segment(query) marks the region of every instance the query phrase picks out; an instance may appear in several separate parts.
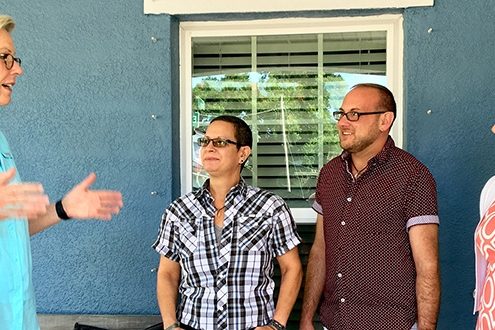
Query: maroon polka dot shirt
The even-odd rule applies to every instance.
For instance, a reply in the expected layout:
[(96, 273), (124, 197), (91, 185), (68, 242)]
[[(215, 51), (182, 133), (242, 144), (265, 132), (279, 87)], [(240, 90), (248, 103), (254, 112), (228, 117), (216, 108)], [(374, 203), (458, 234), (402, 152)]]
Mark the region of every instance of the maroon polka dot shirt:
[(346, 152), (330, 161), (322, 168), (318, 179), (314, 209), (323, 216), (326, 251), (326, 280), (320, 308), (320, 319), (327, 329), (402, 329), (409, 330), (417, 319), (415, 284), (416, 273), (407, 231), (410, 226), (428, 223), (438, 223), (438, 218), (435, 182), (428, 169), (410, 154), (396, 147), (393, 140), (389, 137), (384, 149), (369, 161), (367, 170), (355, 180), (351, 173), (350, 154)]

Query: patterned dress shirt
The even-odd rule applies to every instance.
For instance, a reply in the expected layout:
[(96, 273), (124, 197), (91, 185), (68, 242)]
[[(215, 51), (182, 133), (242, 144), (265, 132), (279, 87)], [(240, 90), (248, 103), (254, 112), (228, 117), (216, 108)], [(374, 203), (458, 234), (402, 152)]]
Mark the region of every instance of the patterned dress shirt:
[(360, 329), (383, 329), (410, 330), (417, 318), (415, 285), (416, 272), (407, 230), (414, 225), (439, 224), (435, 182), (429, 170), (410, 154), (396, 147), (390, 136), (382, 151), (368, 162), (368, 169), (356, 179), (351, 174), (350, 154), (346, 152), (327, 163), (320, 172), (317, 187), (314, 209), (323, 216), (323, 224), (325, 240), (326, 274), (325, 287), (320, 308), (320, 319), (327, 329), (351, 330)]
[(195, 329), (209, 330), (214, 329), (249, 329), (268, 323), (273, 316), (274, 309), (273, 292), (275, 284), (273, 280), (274, 258), (281, 256), (301, 243), (295, 224), (288, 207), (282, 198), (270, 192), (249, 186), (241, 179), (240, 183), (231, 189), (225, 198), (224, 225), (220, 241), (216, 239), (214, 221), (215, 208), (209, 189), (209, 179), (200, 190), (184, 195), (176, 200), (168, 207), (163, 215), (158, 238), (153, 246), (158, 253), (180, 264), (181, 274), (177, 315), (179, 322)]

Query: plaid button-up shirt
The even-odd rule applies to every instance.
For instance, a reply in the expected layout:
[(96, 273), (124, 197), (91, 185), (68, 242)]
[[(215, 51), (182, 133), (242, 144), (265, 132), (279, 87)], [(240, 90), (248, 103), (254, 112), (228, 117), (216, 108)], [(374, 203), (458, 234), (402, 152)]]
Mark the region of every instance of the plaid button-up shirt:
[(174, 201), (166, 210), (163, 216), (158, 237), (153, 247), (162, 255), (181, 264), (181, 279), (179, 287), (179, 302), (177, 316), (179, 321), (195, 329), (248, 329), (268, 323), (273, 316), (274, 306), (273, 297), (274, 283), (273, 278), (274, 264), (273, 259), (286, 253), (301, 242), (288, 207), (282, 198), (270, 192), (249, 186), (241, 179), (240, 183), (230, 190), (225, 199), (224, 225), (220, 241), (215, 236), (213, 199), (208, 189), (209, 181), (199, 190), (185, 195)]

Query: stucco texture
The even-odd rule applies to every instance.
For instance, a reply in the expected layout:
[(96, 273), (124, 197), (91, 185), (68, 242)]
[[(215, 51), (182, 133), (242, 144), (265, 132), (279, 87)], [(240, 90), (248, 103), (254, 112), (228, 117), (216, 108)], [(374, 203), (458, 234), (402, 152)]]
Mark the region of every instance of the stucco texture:
[[(25, 181), (42, 181), (54, 200), (90, 171), (95, 171), (100, 178), (96, 185), (123, 191), (126, 206), (112, 222), (65, 223), (33, 238), (34, 277), (39, 311), (53, 313), (147, 314), (158, 313), (155, 301), (155, 275), (149, 270), (157, 265), (158, 257), (150, 248), (157, 231), (162, 211), (177, 194), (180, 160), (176, 157), (178, 148), (177, 65), (175, 58), (178, 46), (174, 19), (166, 15), (144, 16), (142, 1), (54, 1), (0, 0), (1, 11), (14, 16), (18, 25), (13, 35), (26, 72), (17, 82), (13, 105), (1, 110), (0, 127), (8, 138), (17, 158), (19, 170)], [(405, 147), (430, 168), (438, 184), (441, 224), (440, 239), (442, 278), (442, 301), (439, 329), (473, 329), (475, 321), (472, 311), (474, 276), (473, 232), (478, 220), (478, 198), (484, 182), (495, 173), (495, 138), (489, 129), (495, 121), (494, 102), (495, 7), (491, 0), (456, 1), (436, 0), (434, 7), (404, 9), (404, 53)], [(216, 16), (216, 19), (238, 18), (243, 19), (300, 16), (333, 16), (348, 13), (335, 12), (230, 15)], [(352, 15), (382, 13), (387, 11), (352, 11)], [(196, 20), (212, 16), (197, 16), (184, 19)]]
[(495, 172), (495, 137), (489, 130), (495, 122), (495, 105), (493, 88), (495, 81), (493, 58), (495, 51), (494, 33), (495, 8), (490, 0), (479, 0), (468, 3), (442, 0), (436, 0), (434, 8), (406, 10), (405, 15), (405, 93), (406, 123), (405, 128), (406, 148), (424, 162), (430, 168), (437, 182), (441, 222), (440, 233), (440, 251), (442, 278), (442, 302), (439, 329), (473, 329), (475, 319), (472, 315), (474, 280), (474, 260), (473, 233), (479, 218), (479, 195), (484, 184)]
[(155, 296), (155, 274), (149, 270), (158, 265), (158, 256), (150, 247), (157, 233), (162, 212), (172, 198), (174, 181), (172, 170), (172, 135), (171, 86), (170, 17), (144, 16), (141, 1), (128, 1), (125, 5), (120, 1), (49, 1), (41, 2), (0, 0), (1, 12), (15, 17), (17, 26), (13, 33), (18, 56), (22, 58), (25, 74), (17, 80), (11, 105), (1, 109), (0, 128), (9, 140), (17, 162), (19, 171), (24, 181), (41, 181), (53, 202), (60, 197), (71, 187), (93, 171), (99, 176), (94, 187), (122, 190), (125, 206), (111, 222), (84, 221), (68, 221), (32, 238), (34, 280), (39, 313), (158, 314)]

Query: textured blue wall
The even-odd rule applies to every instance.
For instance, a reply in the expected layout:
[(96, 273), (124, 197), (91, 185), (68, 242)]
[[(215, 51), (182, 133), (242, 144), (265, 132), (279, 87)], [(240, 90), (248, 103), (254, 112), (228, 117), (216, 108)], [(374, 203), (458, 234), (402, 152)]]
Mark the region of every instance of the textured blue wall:
[[(495, 73), (493, 60), (495, 53), (495, 6), (492, 0), (460, 1), (436, 0), (433, 8), (406, 10), (405, 15), (405, 73), (406, 127), (405, 136), (407, 140), (406, 147), (430, 168), (437, 181), (441, 221), (440, 245), (441, 251), (442, 283), (443, 290), (440, 323), (440, 329), (473, 329), (475, 320), (471, 313), (473, 300), (474, 270), (473, 233), (479, 218), (479, 194), (486, 180), (495, 173), (495, 138), (489, 129), (495, 122)], [(432, 33), (426, 32), (431, 27)], [(431, 108), (431, 115), (426, 113)]]
[[(154, 290), (154, 275), (148, 270), (156, 265), (157, 257), (149, 247), (155, 237), (162, 210), (178, 192), (179, 159), (175, 156), (178, 148), (177, 73), (177, 25), (168, 15), (146, 16), (142, 14), (142, 0), (123, 3), (116, 0), (79, 2), (46, 0), (40, 3), (23, 0), (0, 0), (0, 10), (15, 17), (18, 23), (14, 36), (26, 73), (16, 85), (13, 105), (1, 111), (0, 126), (10, 140), (23, 178), (28, 181), (41, 180), (54, 200), (90, 171), (96, 171), (100, 178), (97, 186), (122, 190), (126, 204), (121, 214), (109, 223), (65, 223), (33, 238), (34, 277), (40, 311), (59, 313), (157, 313)], [(478, 218), (478, 198), (483, 184), (495, 171), (495, 138), (488, 129), (495, 120), (494, 66), (492, 59), (495, 52), (495, 7), (490, 0), (474, 0), (467, 3), (444, 0), (435, 0), (435, 7), (404, 9), (405, 45), (405, 67), (404, 88), (406, 105), (405, 146), (431, 169), (438, 183), (441, 222), (441, 253), (443, 292), (439, 329), (469, 329), (474, 327), (474, 318), (471, 314), (474, 279), (472, 237)], [(295, 16), (335, 16), (343, 12), (294, 14), (228, 15), (215, 19), (242, 19)], [(391, 11), (354, 11), (345, 14), (371, 14)], [(181, 19), (194, 20), (212, 16), (194, 16)], [(150, 191), (160, 191), (157, 197), (150, 196)], [(156, 121), (151, 119), (152, 114), (160, 115)], [(152, 43), (151, 36), (159, 38), (158, 42)]]
[[(13, 104), (1, 110), (0, 127), (6, 135), (16, 156), (19, 170), (24, 181), (41, 181), (54, 201), (91, 171), (95, 171), (99, 177), (95, 187), (122, 190), (125, 204), (121, 214), (108, 224), (94, 221), (64, 223), (32, 238), (34, 276), (39, 312), (55, 313), (157, 313), (155, 294), (155, 276), (149, 270), (157, 265), (158, 257), (150, 247), (157, 233), (162, 211), (172, 198), (174, 182), (172, 156), (172, 92), (171, 80), (173, 55), (170, 48), (172, 22), (168, 16), (144, 16), (142, 0), (130, 1), (46, 1), (0, 0), (0, 11), (16, 18), (17, 26), (13, 34), (25, 72), (15, 87)], [(151, 40), (152, 35), (159, 39), (155, 44)], [(158, 191), (160, 195), (152, 196), (150, 191)], [(152, 113), (159, 117), (152, 119)]]

